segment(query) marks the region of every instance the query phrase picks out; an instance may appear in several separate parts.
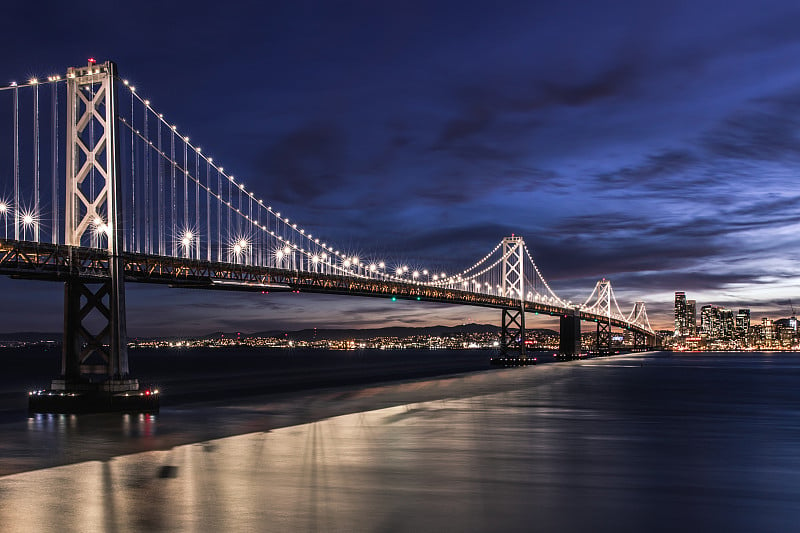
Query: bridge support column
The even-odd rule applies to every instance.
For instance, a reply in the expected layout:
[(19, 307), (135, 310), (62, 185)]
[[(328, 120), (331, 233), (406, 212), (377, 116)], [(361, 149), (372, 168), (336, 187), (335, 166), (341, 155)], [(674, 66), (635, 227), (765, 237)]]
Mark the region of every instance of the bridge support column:
[(127, 343), (124, 318), (124, 297), (110, 280), (99, 284), (89, 284), (76, 280), (70, 280), (65, 285), (65, 304), (64, 337), (62, 352), (62, 376), (52, 383), (51, 389), (65, 391), (88, 390), (101, 390), (113, 392), (138, 390), (138, 381), (129, 377), (128, 370)]
[(607, 355), (611, 353), (611, 329), (610, 318), (608, 321), (602, 320), (597, 322), (596, 345), (596, 350), (599, 355)]
[(574, 310), (573, 312), (561, 315), (560, 320), (560, 333), (559, 354), (564, 357), (571, 358), (581, 353), (581, 324), (580, 317)]
[(502, 317), (500, 347), (502, 355), (511, 356), (523, 357), (526, 355), (525, 346), (525, 316), (524, 309), (502, 309)]
[(647, 336), (642, 332), (634, 330), (632, 331), (633, 337), (633, 349), (636, 351), (643, 351), (647, 349)]
[(519, 309), (503, 309), (502, 313), (501, 334), (499, 342), (500, 346), (500, 355), (491, 359), (492, 364), (497, 364), (507, 366), (511, 366), (535, 364), (537, 358), (528, 358), (526, 353), (525, 336), (525, 319), (524, 302), (521, 301)]

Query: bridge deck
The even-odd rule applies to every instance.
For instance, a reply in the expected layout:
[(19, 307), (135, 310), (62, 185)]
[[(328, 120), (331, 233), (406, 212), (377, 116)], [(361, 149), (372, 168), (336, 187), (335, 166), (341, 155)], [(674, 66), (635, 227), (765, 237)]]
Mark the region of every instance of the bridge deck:
[[(512, 298), (460, 290), (420, 283), (414, 283), (257, 266), (124, 252), (125, 281), (168, 285), (178, 288), (264, 292), (269, 291), (297, 291), (370, 297), (394, 298), (463, 305), (468, 305), (501, 309), (519, 308), (520, 301)], [(109, 279), (109, 253), (102, 249), (0, 239), (0, 274), (17, 278), (56, 281), (78, 280), (91, 283)], [(555, 316), (561, 316), (575, 311), (559, 306), (525, 300), (525, 312)], [(610, 322), (612, 326), (648, 334), (652, 333), (617, 318), (611, 318)], [(607, 317), (580, 310), (580, 319), (591, 322), (608, 321)]]

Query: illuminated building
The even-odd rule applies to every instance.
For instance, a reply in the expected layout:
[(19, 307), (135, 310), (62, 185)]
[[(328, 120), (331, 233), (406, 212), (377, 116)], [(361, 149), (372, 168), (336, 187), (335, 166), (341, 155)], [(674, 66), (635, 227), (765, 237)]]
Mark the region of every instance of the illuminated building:
[(762, 327), (762, 332), (761, 337), (762, 345), (766, 347), (772, 347), (775, 335), (774, 334), (774, 325), (772, 320), (763, 316), (761, 325)]
[(687, 304), (685, 294), (684, 292), (675, 292), (674, 315), (675, 325), (674, 336), (681, 337), (688, 335), (687, 318)]
[(736, 332), (735, 337), (742, 342), (747, 342), (750, 331), (750, 309), (739, 309), (736, 318), (735, 330)]
[(688, 333), (688, 335), (693, 336), (697, 335), (696, 308), (696, 300), (688, 300), (686, 310)]
[(719, 338), (726, 340), (732, 340), (734, 336), (734, 316), (732, 310), (725, 308), (719, 308), (718, 311), (720, 331), (719, 334)]

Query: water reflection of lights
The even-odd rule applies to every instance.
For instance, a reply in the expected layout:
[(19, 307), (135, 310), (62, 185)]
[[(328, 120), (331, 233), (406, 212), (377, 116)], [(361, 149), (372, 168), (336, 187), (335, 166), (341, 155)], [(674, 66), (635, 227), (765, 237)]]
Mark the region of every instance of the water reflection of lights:
[(145, 413), (141, 413), (137, 415), (132, 415), (127, 413), (122, 416), (122, 426), (123, 432), (126, 437), (134, 437), (138, 436), (145, 437), (151, 437), (155, 435), (156, 431), (156, 415)]
[(50, 433), (58, 433), (62, 434), (68, 430), (73, 430), (77, 429), (77, 424), (78, 420), (77, 415), (73, 414), (37, 413), (28, 417), (27, 426), (29, 431), (36, 431)]

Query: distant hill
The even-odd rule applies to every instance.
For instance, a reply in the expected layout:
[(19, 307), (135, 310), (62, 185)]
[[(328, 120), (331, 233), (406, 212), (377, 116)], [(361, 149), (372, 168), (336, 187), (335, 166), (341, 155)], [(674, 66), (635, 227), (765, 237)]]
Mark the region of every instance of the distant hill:
[[(474, 324), (469, 324), (454, 326), (408, 327), (390, 327), (367, 329), (306, 329), (294, 331), (277, 330), (254, 333), (245, 336), (260, 337), (282, 337), (294, 340), (303, 340), (324, 339), (332, 340), (355, 339), (362, 339), (378, 337), (393, 337), (406, 338), (414, 336), (455, 336), (461, 334), (479, 334), (483, 333), (495, 335), (499, 335), (501, 329), (498, 325)], [(547, 329), (532, 329), (529, 331), (539, 331), (557, 334), (557, 332)]]
[(26, 342), (30, 343), (51, 341), (58, 342), (62, 341), (62, 333), (23, 332), (14, 332), (12, 333), (0, 333), (0, 342), (7, 341)]

